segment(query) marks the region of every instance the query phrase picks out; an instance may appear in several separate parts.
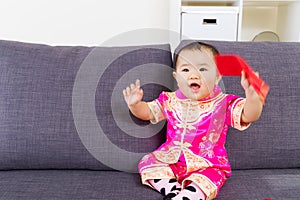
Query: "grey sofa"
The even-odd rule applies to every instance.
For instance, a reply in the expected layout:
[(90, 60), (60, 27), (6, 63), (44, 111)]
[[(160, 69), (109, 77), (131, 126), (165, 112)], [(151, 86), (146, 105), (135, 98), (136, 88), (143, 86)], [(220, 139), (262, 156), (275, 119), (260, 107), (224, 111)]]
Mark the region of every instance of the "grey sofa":
[[(137, 119), (130, 114), (122, 97), (122, 89), (137, 78), (141, 79), (145, 93), (145, 100), (155, 99), (161, 91), (174, 89), (174, 81), (171, 76), (172, 68), (170, 48), (168, 44), (122, 47), (51, 46), (1, 40), (0, 45), (0, 199), (106, 199), (110, 200), (129, 199), (143, 199), (147, 200), (162, 199), (159, 193), (142, 185), (136, 168), (138, 161), (142, 156), (158, 147), (164, 141), (165, 122), (155, 125)], [(233, 174), (222, 189), (217, 199), (223, 200), (236, 199), (263, 200), (267, 198), (282, 200), (291, 200), (300, 199), (300, 100), (300, 43), (240, 42), (209, 41), (224, 53), (234, 53), (243, 56), (248, 62), (271, 87), (260, 121), (254, 123), (245, 131), (229, 130), (227, 138), (228, 155), (233, 169)], [(223, 77), (222, 86), (227, 93), (243, 94), (238, 77)]]

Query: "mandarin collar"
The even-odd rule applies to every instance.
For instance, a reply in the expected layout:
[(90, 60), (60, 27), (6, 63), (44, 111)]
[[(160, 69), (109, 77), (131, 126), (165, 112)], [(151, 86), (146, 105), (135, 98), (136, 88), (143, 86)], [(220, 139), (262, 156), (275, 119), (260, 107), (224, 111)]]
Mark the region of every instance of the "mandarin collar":
[[(198, 100), (196, 101), (201, 102), (205, 102), (213, 100), (216, 97), (222, 93), (222, 92), (221, 88), (217, 85), (216, 85), (213, 90), (212, 94), (208, 97)], [(175, 92), (177, 98), (179, 98), (181, 100), (189, 100), (181, 91), (180, 89), (177, 89)], [(195, 101), (197, 100), (193, 100), (191, 101)]]

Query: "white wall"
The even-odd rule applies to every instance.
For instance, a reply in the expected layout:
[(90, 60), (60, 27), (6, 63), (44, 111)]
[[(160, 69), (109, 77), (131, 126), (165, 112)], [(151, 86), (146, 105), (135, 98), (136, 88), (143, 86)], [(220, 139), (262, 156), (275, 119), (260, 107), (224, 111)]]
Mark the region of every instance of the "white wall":
[(55, 45), (98, 45), (114, 36), (125, 32), (143, 28), (169, 29), (169, 2), (170, 0), (0, 0), (0, 39), (14, 40)]
[(241, 39), (243, 41), (252, 41), (252, 40), (255, 36), (261, 32), (266, 31), (271, 31), (276, 33), (277, 31), (277, 6), (245, 6), (243, 10), (242, 32)]
[(278, 29), (279, 34), (283, 41), (294, 42), (300, 42), (300, 24), (299, 19), (300, 13), (300, 3), (299, 1), (297, 2), (293, 2), (287, 5), (279, 7), (279, 12)]

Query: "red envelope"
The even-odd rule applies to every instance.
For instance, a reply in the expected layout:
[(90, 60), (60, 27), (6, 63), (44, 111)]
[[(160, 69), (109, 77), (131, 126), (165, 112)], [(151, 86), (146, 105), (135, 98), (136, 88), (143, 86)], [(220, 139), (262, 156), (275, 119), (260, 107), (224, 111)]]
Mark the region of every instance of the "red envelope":
[(249, 82), (253, 87), (258, 94), (263, 104), (265, 104), (265, 100), (267, 95), (269, 91), (269, 87), (261, 78), (256, 75), (254, 71), (246, 62), (242, 57), (235, 55), (228, 55), (222, 54), (216, 56), (216, 63), (219, 71), (222, 76), (241, 76), (241, 72), (244, 71), (247, 78)]

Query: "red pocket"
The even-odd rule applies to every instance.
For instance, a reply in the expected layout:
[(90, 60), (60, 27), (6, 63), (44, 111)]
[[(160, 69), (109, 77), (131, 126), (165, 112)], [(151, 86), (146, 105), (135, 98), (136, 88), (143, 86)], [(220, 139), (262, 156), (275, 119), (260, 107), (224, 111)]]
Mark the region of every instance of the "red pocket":
[(241, 72), (244, 71), (247, 79), (248, 79), (249, 83), (253, 86), (255, 90), (258, 94), (262, 102), (265, 103), (265, 100), (267, 95), (269, 91), (269, 87), (261, 78), (256, 75), (254, 71), (247, 63), (242, 57), (235, 55), (218, 55), (214, 58), (216, 58), (216, 63), (219, 71), (222, 76), (241, 76)]

